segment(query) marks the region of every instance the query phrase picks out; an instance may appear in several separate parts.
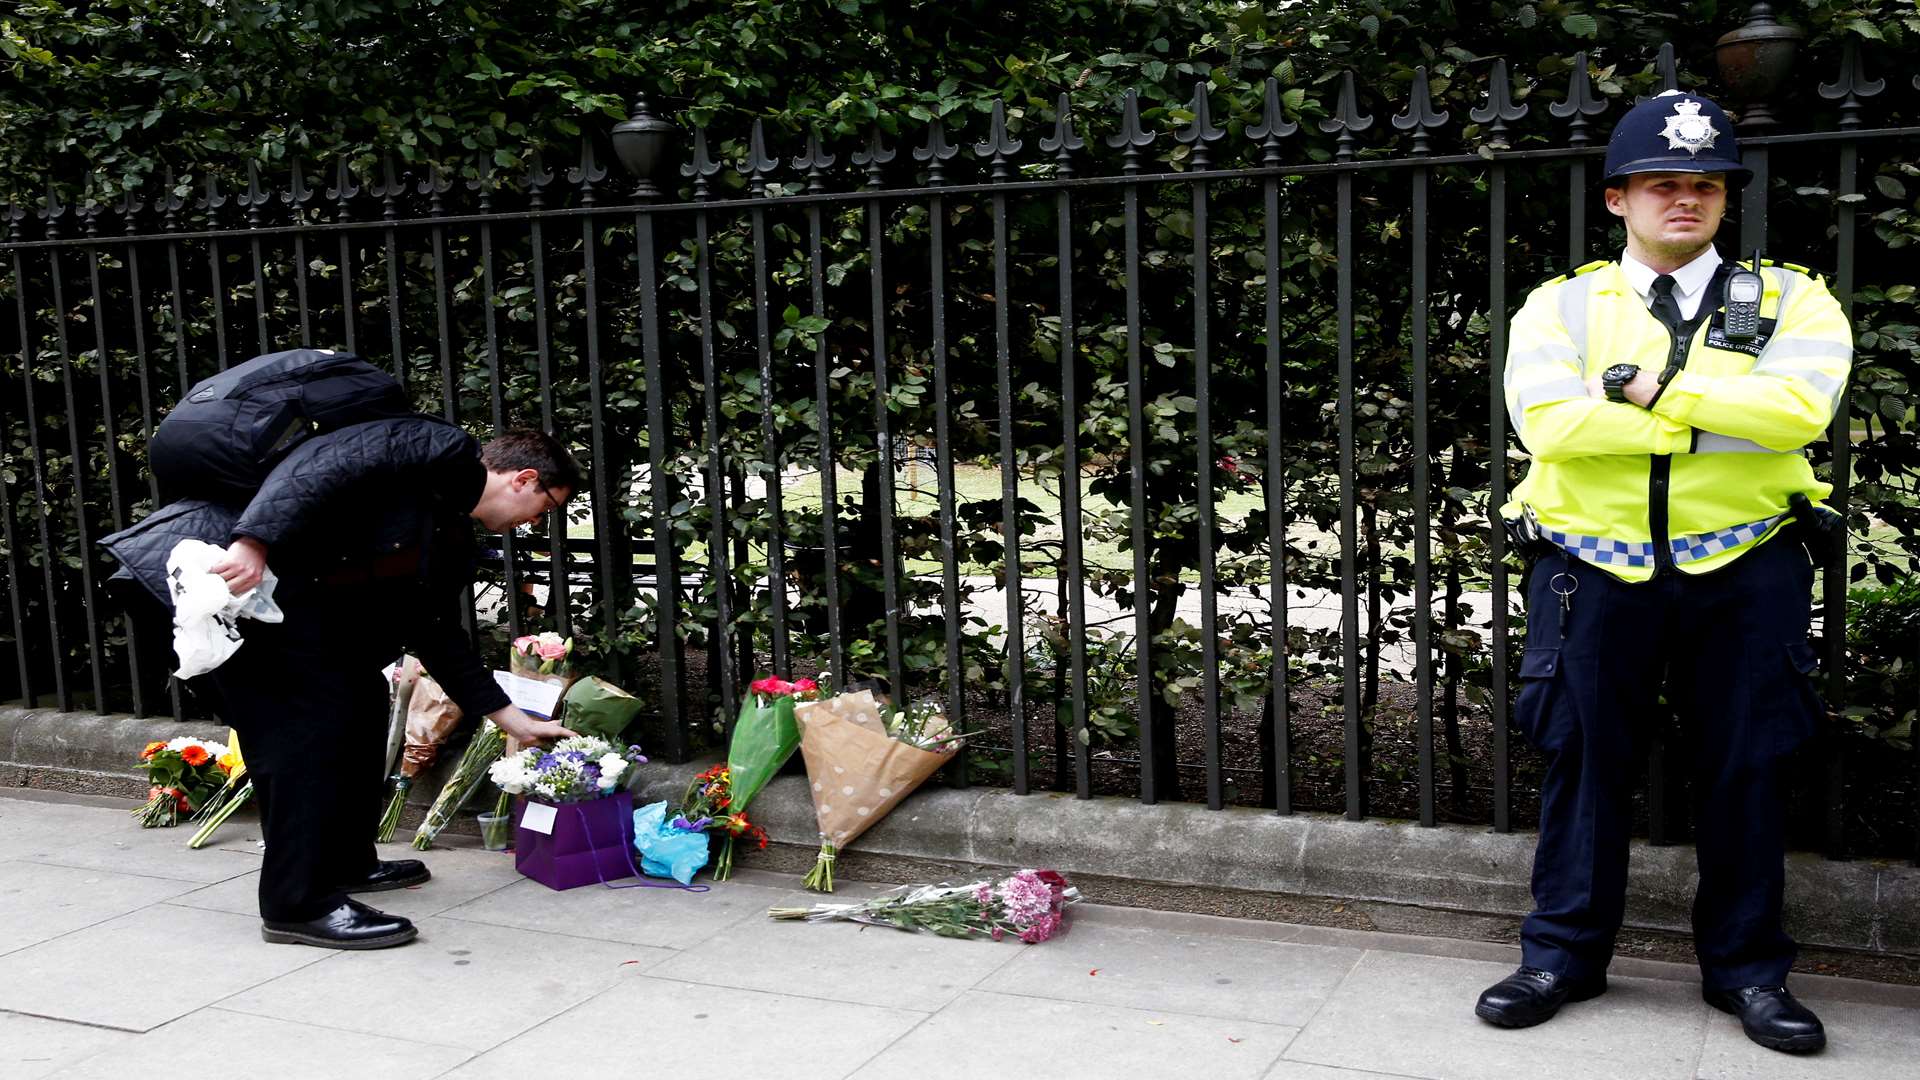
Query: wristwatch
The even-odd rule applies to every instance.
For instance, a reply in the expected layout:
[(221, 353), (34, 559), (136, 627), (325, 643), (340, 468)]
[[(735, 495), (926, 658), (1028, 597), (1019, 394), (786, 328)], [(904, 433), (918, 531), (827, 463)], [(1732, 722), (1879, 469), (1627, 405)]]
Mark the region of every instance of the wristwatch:
[(1625, 395), (1624, 388), (1642, 371), (1638, 366), (1628, 363), (1621, 363), (1610, 366), (1603, 373), (1601, 379), (1608, 401), (1620, 403), (1628, 403), (1628, 399)]

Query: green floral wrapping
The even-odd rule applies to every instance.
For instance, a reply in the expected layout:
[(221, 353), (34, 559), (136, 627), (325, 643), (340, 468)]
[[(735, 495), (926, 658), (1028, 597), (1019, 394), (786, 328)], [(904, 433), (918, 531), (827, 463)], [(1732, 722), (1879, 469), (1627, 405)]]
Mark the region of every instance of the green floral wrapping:
[(565, 695), (560, 720), (569, 729), (579, 734), (596, 736), (618, 747), (627, 746), (624, 733), (642, 709), (642, 700), (605, 680), (595, 676), (576, 681)]
[(798, 748), (800, 739), (793, 698), (785, 695), (766, 697), (756, 695), (743, 702), (733, 733), (728, 754), (728, 765), (731, 775), (731, 810), (742, 811)]

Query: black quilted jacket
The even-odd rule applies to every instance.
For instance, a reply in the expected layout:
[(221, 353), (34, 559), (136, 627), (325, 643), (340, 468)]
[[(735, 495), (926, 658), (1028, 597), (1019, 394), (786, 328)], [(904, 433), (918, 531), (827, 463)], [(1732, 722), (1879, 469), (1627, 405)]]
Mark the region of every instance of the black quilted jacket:
[(411, 416), (358, 424), (306, 440), (273, 469), (247, 507), (237, 509), (195, 499), (173, 503), (101, 542), (123, 565), (116, 578), (130, 577), (169, 606), (164, 563), (176, 542), (191, 537), (224, 547), (240, 536), (255, 537), (268, 547), (268, 563), (282, 582), (277, 596), (294, 619), (300, 604), (356, 602), (368, 607), (363, 621), (371, 646), (393, 659), (403, 648), (415, 654), (468, 715), (481, 716), (509, 704), (460, 622), (460, 593), (472, 583), (475, 563), (473, 524), (468, 514), (479, 498), (486, 480), (477, 442), (458, 427), (432, 417)]

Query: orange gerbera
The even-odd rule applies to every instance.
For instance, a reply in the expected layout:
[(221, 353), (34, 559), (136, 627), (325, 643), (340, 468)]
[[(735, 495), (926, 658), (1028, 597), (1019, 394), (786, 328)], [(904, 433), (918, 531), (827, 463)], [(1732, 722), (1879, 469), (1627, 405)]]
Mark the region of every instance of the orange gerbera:
[(140, 755), (140, 760), (145, 761), (149, 760), (157, 753), (166, 747), (165, 741), (153, 741), (146, 745)]
[(204, 764), (210, 760), (210, 754), (205, 748), (198, 745), (189, 745), (180, 751), (181, 758), (187, 765), (197, 767)]

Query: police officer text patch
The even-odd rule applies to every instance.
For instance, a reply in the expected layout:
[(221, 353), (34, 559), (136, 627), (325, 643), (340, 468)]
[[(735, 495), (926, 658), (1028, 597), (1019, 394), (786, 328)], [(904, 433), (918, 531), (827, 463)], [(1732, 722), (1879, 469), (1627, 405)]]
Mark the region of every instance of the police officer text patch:
[(1777, 320), (1763, 317), (1759, 319), (1757, 333), (1750, 339), (1733, 339), (1726, 334), (1724, 311), (1715, 311), (1710, 321), (1705, 341), (1707, 347), (1739, 352), (1757, 358), (1777, 326)]

